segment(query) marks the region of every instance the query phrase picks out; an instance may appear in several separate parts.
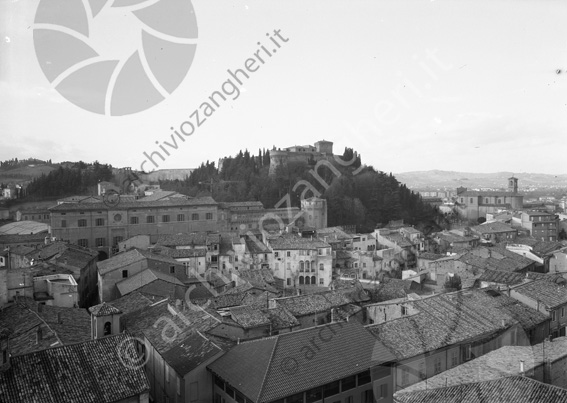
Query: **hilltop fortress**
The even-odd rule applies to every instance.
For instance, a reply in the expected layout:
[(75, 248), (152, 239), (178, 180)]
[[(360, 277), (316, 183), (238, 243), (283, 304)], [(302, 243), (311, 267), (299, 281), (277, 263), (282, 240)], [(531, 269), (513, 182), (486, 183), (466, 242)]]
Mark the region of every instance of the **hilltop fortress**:
[(278, 166), (285, 166), (290, 162), (297, 162), (314, 163), (320, 160), (329, 160), (333, 158), (333, 142), (322, 140), (315, 143), (314, 146), (309, 145), (301, 146), (294, 146), (282, 149), (277, 149), (274, 147), (270, 152), (270, 162), (269, 175), (274, 176)]

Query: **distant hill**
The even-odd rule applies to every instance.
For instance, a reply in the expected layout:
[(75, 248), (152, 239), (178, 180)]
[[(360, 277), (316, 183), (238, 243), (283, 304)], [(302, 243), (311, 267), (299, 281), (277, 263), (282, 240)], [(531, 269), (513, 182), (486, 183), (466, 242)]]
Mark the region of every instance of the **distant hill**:
[(42, 164), (32, 164), (27, 166), (23, 166), (7, 170), (0, 170), (0, 182), (5, 184), (13, 182), (16, 183), (26, 182), (30, 181), (35, 178), (39, 177), (43, 174), (47, 175), (50, 172), (57, 169), (57, 165), (49, 165), (44, 163)]
[(488, 173), (478, 173), (451, 171), (431, 170), (429, 171), (417, 171), (400, 173), (396, 173), (395, 176), (399, 181), (406, 184), (409, 188), (418, 190), (433, 189), (454, 189), (460, 186), (471, 188), (507, 188), (507, 179), (512, 176), (518, 178), (519, 189), (536, 188), (544, 188), (567, 187), (567, 174), (556, 175), (532, 173), (504, 172)]

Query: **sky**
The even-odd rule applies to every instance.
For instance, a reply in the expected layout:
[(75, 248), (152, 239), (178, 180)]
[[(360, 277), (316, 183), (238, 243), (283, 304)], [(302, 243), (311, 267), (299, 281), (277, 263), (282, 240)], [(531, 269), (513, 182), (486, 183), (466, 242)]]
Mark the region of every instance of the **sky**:
[[(197, 0), (192, 2), (198, 30), (190, 39), (170, 38), (188, 25), (179, 25), (181, 11), (170, 19), (158, 21), (163, 32), (148, 31), (179, 44), (179, 59), (162, 59), (162, 80), (174, 82), (191, 47), (195, 51), (189, 70), (170, 94), (160, 87), (163, 101), (147, 109), (121, 116), (94, 113), (69, 102), (55, 87), (71, 69), (50, 83), (40, 64), (41, 44), (34, 47), (34, 34), (47, 26), (35, 21), (38, 5), (50, 10), (63, 0), (0, 0), (0, 160), (33, 157), (55, 161), (98, 161), (136, 169), (192, 168), (247, 149), (257, 155), (258, 149), (310, 144), (323, 139), (332, 141), (337, 154), (349, 146), (360, 153), (363, 161), (379, 170), (396, 173), (437, 169), (470, 172), (524, 172), (564, 174), (564, 136), (567, 124), (567, 2), (559, 0), (412, 0), (338, 1), (334, 0), (286, 1)], [(123, 7), (112, 7), (112, 0), (96, 16), (86, 13), (90, 32), (82, 38), (99, 56), (100, 60), (116, 60), (123, 67), (130, 54), (140, 47), (143, 29), (149, 20), (135, 17), (136, 10), (166, 2), (187, 4), (187, 0), (116, 0)], [(239, 86), (229, 72), (244, 68), (248, 59), (256, 57), (255, 68)], [(147, 99), (141, 84), (128, 90), (126, 108)], [(72, 94), (83, 99), (104, 92), (94, 80)], [(219, 101), (213, 113), (202, 106), (215, 91), (223, 93), (227, 101)], [(75, 50), (63, 45), (52, 51), (68, 56)], [(103, 4), (105, 0), (76, 0), (84, 6)], [(147, 51), (144, 68), (153, 62)], [(135, 73), (123, 75), (134, 81)], [(262, 53), (261, 45), (271, 54)]]

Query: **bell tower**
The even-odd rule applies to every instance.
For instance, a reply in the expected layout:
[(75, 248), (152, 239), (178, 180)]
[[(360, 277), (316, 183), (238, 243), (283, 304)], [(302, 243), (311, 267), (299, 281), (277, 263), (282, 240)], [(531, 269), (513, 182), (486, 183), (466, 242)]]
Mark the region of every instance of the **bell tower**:
[(518, 191), (518, 179), (513, 176), (509, 178), (508, 179), (508, 191), (513, 193), (517, 193)]

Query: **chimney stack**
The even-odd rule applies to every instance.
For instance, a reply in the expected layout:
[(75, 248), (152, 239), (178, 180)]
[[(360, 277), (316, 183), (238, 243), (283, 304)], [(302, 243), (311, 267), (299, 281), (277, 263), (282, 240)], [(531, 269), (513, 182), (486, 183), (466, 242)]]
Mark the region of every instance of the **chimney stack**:
[(524, 360), (520, 360), (520, 373), (523, 377), (525, 375), (525, 371)]

